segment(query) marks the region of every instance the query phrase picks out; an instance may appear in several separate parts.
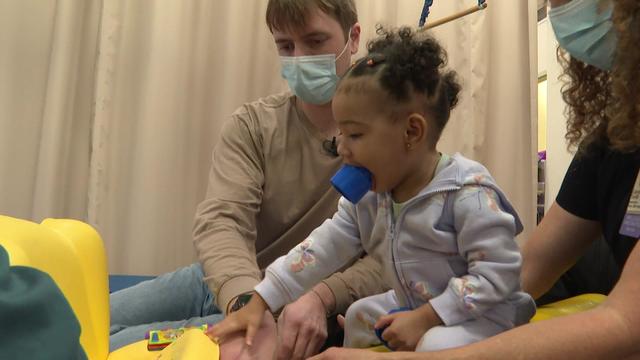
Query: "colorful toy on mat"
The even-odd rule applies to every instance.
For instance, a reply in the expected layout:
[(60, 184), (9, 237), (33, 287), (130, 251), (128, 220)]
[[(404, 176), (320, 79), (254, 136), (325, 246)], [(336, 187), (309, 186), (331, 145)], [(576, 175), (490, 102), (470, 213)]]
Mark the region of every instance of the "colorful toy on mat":
[(175, 329), (153, 330), (149, 331), (146, 335), (147, 340), (148, 338), (147, 349), (150, 351), (157, 351), (163, 349), (178, 339), (186, 330), (193, 329), (199, 329), (203, 331), (203, 332), (207, 330), (209, 326), (208, 324), (204, 324), (199, 326), (183, 327)]

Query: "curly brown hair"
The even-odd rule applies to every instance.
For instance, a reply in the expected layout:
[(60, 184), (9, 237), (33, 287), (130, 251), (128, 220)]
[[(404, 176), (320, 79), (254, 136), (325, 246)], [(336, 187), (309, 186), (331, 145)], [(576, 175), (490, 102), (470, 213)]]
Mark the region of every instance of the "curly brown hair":
[(615, 150), (623, 152), (631, 152), (640, 149), (640, 0), (614, 0), (613, 22), (617, 32), (618, 42), (613, 69), (609, 72), (584, 63), (568, 55), (566, 51), (558, 48), (558, 57), (564, 68), (563, 78), (566, 82), (562, 89), (563, 100), (569, 105), (567, 111), (568, 119), (566, 137), (569, 149), (585, 149), (593, 142), (603, 142)]
[(436, 142), (441, 134), (449, 119), (451, 110), (457, 105), (461, 86), (456, 72), (447, 68), (447, 53), (437, 40), (427, 33), (415, 31), (405, 26), (398, 29), (389, 29), (377, 24), (376, 29), (377, 37), (369, 41), (367, 45), (368, 55), (358, 60), (344, 76), (337, 92), (348, 92), (356, 89), (355, 84), (345, 85), (346, 80), (368, 76), (377, 81), (381, 88), (398, 103), (406, 103), (410, 101), (414, 92), (423, 95), (424, 108), (431, 116), (438, 131), (433, 133), (432, 141)]

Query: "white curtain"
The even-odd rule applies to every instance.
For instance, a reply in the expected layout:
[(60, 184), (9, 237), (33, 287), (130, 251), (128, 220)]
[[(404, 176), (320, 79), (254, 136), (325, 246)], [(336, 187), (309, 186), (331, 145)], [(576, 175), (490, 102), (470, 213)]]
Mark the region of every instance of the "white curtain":
[[(191, 238), (191, 227), (196, 206), (204, 195), (211, 153), (221, 125), (239, 104), (287, 88), (279, 74), (278, 58), (264, 19), (267, 0), (78, 1), (0, 0), (0, 174), (0, 213), (39, 221), (46, 217), (70, 217), (88, 221), (98, 229), (106, 242), (111, 273), (154, 274), (168, 271), (195, 261)], [(535, 1), (489, 0), (489, 8), (438, 28), (432, 32), (449, 51), (450, 65), (460, 73), (465, 89), (441, 142), (442, 151), (459, 152), (485, 163), (512, 200), (530, 232), (535, 222), (535, 139), (532, 124), (535, 72)], [(416, 26), (424, 2), (415, 0), (361, 0), (357, 2), (363, 33), (360, 55), (364, 54), (366, 40), (374, 36), (375, 23)], [(475, 0), (439, 0), (431, 9), (431, 21), (477, 4)]]
[(89, 221), (97, 227), (105, 239), (112, 272), (153, 274), (170, 270), (195, 261), (191, 238), (191, 230), (196, 206), (204, 198), (212, 149), (221, 126), (233, 110), (242, 103), (285, 88), (278, 78), (277, 58), (268, 33), (261, 25), (267, 2), (227, 1), (144, 1), (110, 0), (104, 1), (96, 89), (96, 104), (89, 200)]
[(99, 26), (100, 3), (96, 1), (80, 1), (0, 0), (0, 213), (37, 220), (47, 217), (59, 217), (86, 218), (87, 206), (87, 181), (89, 170), (89, 150), (92, 116), (93, 91)]

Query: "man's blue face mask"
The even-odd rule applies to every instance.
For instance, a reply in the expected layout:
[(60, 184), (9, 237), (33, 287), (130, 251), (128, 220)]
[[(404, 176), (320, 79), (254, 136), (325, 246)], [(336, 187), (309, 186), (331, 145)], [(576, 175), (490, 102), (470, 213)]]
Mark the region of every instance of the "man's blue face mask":
[(280, 56), (282, 68), (281, 74), (287, 81), (290, 88), (293, 93), (304, 101), (312, 104), (321, 105), (330, 102), (335, 92), (339, 78), (336, 73), (336, 62), (346, 51), (350, 42), (350, 36), (351, 32), (349, 31), (346, 44), (341, 53), (337, 56), (333, 54), (306, 56), (298, 56), (294, 57), (284, 56)]
[(549, 18), (559, 43), (570, 55), (583, 62), (597, 67), (604, 70), (611, 70), (617, 44), (617, 37), (611, 20), (613, 8), (612, 2), (608, 2), (607, 6), (600, 9), (599, 0), (573, 0), (568, 3), (558, 7), (552, 8), (549, 12)]

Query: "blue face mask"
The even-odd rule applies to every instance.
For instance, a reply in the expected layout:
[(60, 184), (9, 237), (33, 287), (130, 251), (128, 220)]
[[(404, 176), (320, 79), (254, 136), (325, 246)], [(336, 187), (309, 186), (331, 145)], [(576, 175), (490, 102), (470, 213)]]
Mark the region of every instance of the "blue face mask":
[(293, 93), (304, 101), (312, 104), (321, 105), (330, 102), (335, 92), (339, 78), (336, 73), (336, 61), (344, 54), (348, 47), (350, 40), (350, 31), (349, 33), (348, 40), (343, 50), (337, 57), (333, 54), (291, 57), (285, 56), (280, 56), (282, 68), (281, 74), (287, 81), (289, 86)]
[(552, 8), (549, 12), (549, 18), (559, 43), (570, 55), (583, 62), (597, 67), (604, 70), (611, 70), (617, 43), (617, 37), (611, 20), (613, 7), (610, 2), (607, 7), (600, 9), (598, 0), (573, 0), (568, 3), (558, 7)]

